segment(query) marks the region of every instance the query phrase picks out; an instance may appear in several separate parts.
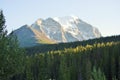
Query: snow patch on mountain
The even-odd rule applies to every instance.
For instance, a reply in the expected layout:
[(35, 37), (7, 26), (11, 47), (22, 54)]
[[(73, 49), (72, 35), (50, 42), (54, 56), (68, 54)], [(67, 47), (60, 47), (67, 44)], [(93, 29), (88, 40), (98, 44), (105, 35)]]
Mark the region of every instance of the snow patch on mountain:
[[(38, 41), (43, 41), (44, 43), (44, 40), (49, 41), (49, 42), (52, 41), (59, 43), (60, 42), (68, 42), (79, 41), (86, 40), (90, 39), (97, 38), (101, 37), (101, 34), (98, 29), (87, 23), (79, 19), (79, 17), (75, 16), (67, 16), (63, 17), (57, 17), (53, 18), (41, 19), (41, 18), (36, 21), (30, 26), (24, 26), (17, 30), (15, 32), (18, 38), (21, 45), (24, 46), (23, 44), (28, 43), (27, 45), (29, 46), (28, 44), (32, 45), (33, 42), (35, 44), (38, 43)], [(44, 38), (44, 39), (41, 38), (45, 37)], [(37, 40), (36, 38), (37, 35)], [(31, 41), (32, 39), (32, 43)]]

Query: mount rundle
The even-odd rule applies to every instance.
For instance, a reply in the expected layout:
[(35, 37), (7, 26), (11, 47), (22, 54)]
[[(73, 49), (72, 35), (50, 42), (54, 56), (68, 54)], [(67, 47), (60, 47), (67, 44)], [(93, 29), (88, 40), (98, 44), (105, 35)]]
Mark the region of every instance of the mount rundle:
[(43, 44), (57, 43), (66, 42), (80, 41), (85, 40), (96, 38), (97, 38), (101, 37), (101, 33), (98, 30), (98, 29), (87, 23), (79, 19), (78, 17), (74, 16), (65, 16), (67, 17), (62, 17), (48, 18), (44, 20), (43, 19), (39, 19), (34, 23), (30, 26), (26, 25), (25, 25), (14, 31), (13, 32), (17, 37), (19, 43), (21, 47), (29, 47), (37, 45), (38, 43)]

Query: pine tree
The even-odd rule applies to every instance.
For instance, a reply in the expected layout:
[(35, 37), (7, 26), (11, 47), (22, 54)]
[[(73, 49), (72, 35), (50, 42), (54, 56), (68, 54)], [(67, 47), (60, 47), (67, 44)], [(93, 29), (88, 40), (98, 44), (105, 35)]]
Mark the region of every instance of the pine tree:
[(0, 40), (5, 36), (7, 31), (5, 29), (6, 25), (5, 27), (5, 19), (3, 13), (2, 9), (1, 11), (0, 9)]
[(65, 55), (61, 55), (60, 67), (59, 72), (59, 80), (70, 80), (70, 74), (69, 67), (67, 67), (66, 56)]
[(24, 66), (23, 65), (24, 58), (23, 54), (24, 52), (23, 50), (19, 48), (16, 37), (15, 38), (12, 34), (12, 36), (8, 36), (7, 33), (6, 29), (5, 28), (5, 19), (2, 11), (0, 11), (0, 80), (10, 80), (12, 78), (18, 78), (14, 76), (19, 75), (21, 75), (23, 71)]
[(92, 76), (92, 80), (106, 80), (106, 79), (105, 75), (101, 72), (100, 67), (98, 70), (94, 67), (93, 66)]

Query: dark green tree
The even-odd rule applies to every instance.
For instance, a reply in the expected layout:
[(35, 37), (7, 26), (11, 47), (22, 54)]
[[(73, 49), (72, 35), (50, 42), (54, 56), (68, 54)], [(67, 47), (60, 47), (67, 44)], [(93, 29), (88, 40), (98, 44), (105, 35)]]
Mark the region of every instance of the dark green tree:
[(4, 28), (6, 27), (5, 24), (5, 20), (2, 10), (0, 12), (0, 80), (9, 80), (13, 78), (17, 78), (16, 74), (17, 75), (21, 75), (21, 72), (22, 74), (24, 68), (23, 64), (24, 58), (23, 54), (24, 52), (23, 50), (19, 48), (16, 37), (12, 36), (14, 35), (8, 36), (7, 34), (7, 30)]
[(106, 78), (104, 74), (103, 75), (103, 71), (102, 73), (99, 67), (98, 71), (95, 67), (93, 67), (92, 76), (92, 80), (106, 80)]

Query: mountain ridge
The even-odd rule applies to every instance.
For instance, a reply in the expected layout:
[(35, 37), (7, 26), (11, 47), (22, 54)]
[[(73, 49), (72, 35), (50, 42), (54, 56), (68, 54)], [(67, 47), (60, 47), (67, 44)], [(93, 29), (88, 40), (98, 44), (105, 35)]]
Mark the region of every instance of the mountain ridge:
[[(14, 34), (18, 37), (18, 41), (21, 47), (28, 47), (33, 46), (39, 43), (42, 44), (61, 43), (61, 42), (65, 43), (66, 42), (70, 42), (86, 40), (90, 39), (97, 38), (101, 37), (101, 34), (97, 28), (83, 21), (77, 17), (73, 16), (68, 16), (64, 17), (60, 17), (50, 18), (45, 19), (45, 20), (40, 18), (34, 22), (31, 26), (25, 25), (14, 31), (13, 30), (13, 34)], [(25, 29), (25, 31), (23, 27), (27, 27)], [(29, 40), (30, 38), (32, 40), (30, 40), (31, 42), (29, 42)], [(25, 41), (27, 41), (27, 45), (26, 43)], [(31, 30), (31, 34), (30, 32)], [(30, 45), (28, 44), (30, 43)], [(27, 34), (28, 33), (30, 34)]]

